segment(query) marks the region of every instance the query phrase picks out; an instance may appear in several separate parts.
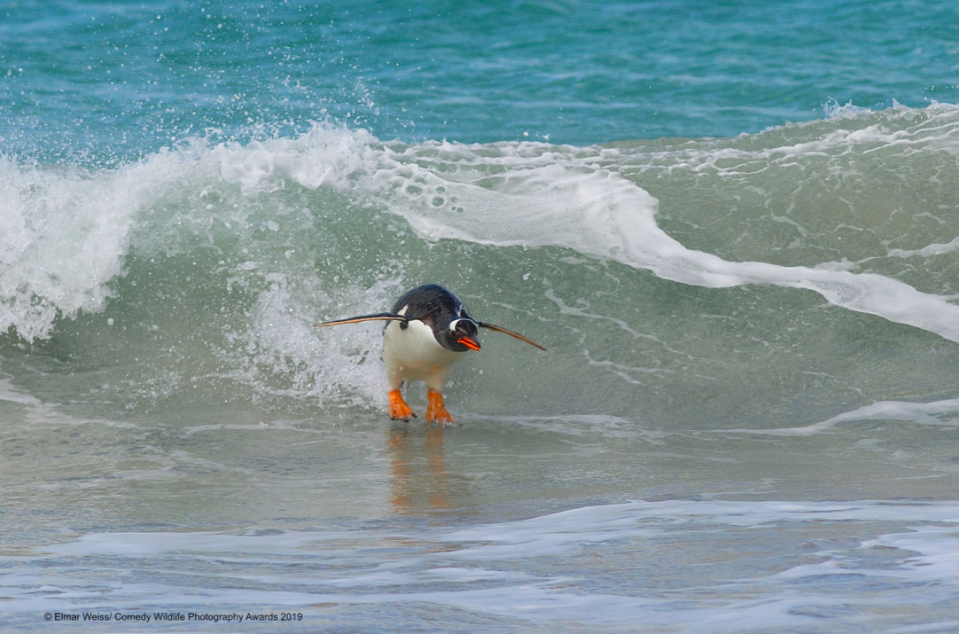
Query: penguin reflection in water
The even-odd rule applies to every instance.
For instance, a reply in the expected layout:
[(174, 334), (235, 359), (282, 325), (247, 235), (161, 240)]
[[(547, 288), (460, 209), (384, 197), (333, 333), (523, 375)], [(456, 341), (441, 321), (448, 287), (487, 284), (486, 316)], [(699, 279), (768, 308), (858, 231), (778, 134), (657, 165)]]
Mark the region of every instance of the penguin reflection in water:
[(452, 424), (453, 419), (445, 407), (442, 390), (452, 367), (468, 351), (479, 351), (481, 347), (477, 339), (478, 329), (484, 328), (507, 334), (543, 350), (543, 346), (513, 331), (473, 319), (462, 302), (450, 291), (436, 284), (427, 284), (410, 290), (397, 300), (391, 312), (366, 315), (315, 324), (321, 327), (377, 320), (389, 322), (384, 331), (383, 356), (389, 384), (389, 414), (392, 419), (408, 420), (416, 415), (402, 398), (401, 387), (404, 381), (425, 380), (428, 390), (428, 403), (426, 421)]

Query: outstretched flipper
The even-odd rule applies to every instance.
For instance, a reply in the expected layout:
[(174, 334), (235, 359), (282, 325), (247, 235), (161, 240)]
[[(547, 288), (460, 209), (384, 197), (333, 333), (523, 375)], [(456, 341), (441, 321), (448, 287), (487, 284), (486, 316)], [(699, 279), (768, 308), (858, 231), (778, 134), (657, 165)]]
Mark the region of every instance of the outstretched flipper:
[(408, 317), (394, 313), (385, 312), (381, 313), (361, 316), (313, 324), (316, 327), (321, 327), (357, 323), (376, 320), (387, 321), (392, 321), (396, 320), (403, 321), (409, 321)]
[(520, 334), (505, 328), (487, 323), (483, 322), (477, 322), (477, 326), (506, 334), (511, 336), (527, 343), (544, 351), (546, 351), (545, 347), (531, 340)]

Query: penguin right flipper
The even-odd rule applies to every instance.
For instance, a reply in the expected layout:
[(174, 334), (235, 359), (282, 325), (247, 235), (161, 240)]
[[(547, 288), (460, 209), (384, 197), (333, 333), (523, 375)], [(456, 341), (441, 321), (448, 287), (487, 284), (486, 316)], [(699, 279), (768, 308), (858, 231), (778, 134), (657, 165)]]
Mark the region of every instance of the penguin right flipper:
[(406, 317), (395, 313), (386, 312), (382, 313), (361, 316), (313, 324), (316, 327), (321, 327), (346, 324), (358, 323), (368, 321), (380, 320), (391, 321), (397, 320), (406, 322), (410, 320)]
[(477, 322), (477, 326), (509, 335), (544, 351), (546, 351), (545, 347), (537, 343), (518, 333), (505, 328), (488, 323), (482, 322)]

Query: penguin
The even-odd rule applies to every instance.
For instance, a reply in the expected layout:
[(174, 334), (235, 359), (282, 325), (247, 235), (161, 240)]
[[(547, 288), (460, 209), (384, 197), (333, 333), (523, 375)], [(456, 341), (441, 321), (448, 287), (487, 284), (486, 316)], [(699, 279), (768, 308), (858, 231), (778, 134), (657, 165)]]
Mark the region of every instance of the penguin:
[(319, 323), (314, 326), (322, 327), (378, 320), (389, 322), (384, 329), (383, 358), (389, 384), (389, 415), (391, 419), (407, 421), (416, 415), (402, 397), (401, 387), (405, 381), (422, 380), (427, 384), (428, 405), (425, 419), (432, 423), (451, 424), (455, 421), (445, 406), (442, 391), (453, 365), (468, 352), (482, 350), (477, 337), (479, 327), (507, 334), (545, 351), (545, 347), (511, 330), (473, 319), (462, 301), (446, 288), (437, 284), (426, 284), (409, 290), (396, 301), (391, 311)]

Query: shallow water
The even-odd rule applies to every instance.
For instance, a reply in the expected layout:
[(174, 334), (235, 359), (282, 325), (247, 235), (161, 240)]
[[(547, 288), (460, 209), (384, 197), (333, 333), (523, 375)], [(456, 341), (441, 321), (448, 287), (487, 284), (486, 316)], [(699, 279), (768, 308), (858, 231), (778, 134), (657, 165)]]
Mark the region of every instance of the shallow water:
[[(746, 3), (737, 13), (688, 3), (495, 5), (470, 10), (361, 3), (350, 9), (240, 3), (149, 8), (8, 5), (0, 29), (0, 108), (0, 292), (0, 621), (12, 632), (58, 627), (102, 632), (101, 614), (123, 630), (243, 631), (944, 632), (957, 629), (959, 522), (957, 207), (959, 110), (948, 77), (956, 58), (946, 35), (956, 16), (915, 3), (787, 3), (778, 12)], [(478, 319), (512, 328), (547, 346), (546, 353), (491, 331), (455, 370), (445, 395), (457, 426), (389, 422), (377, 323), (315, 330), (316, 321), (386, 310), (404, 290), (429, 280), (453, 288)], [(407, 400), (422, 415), (426, 389), (413, 385)], [(830, 31), (811, 29), (828, 13)], [(772, 37), (787, 25), (796, 38)]]

